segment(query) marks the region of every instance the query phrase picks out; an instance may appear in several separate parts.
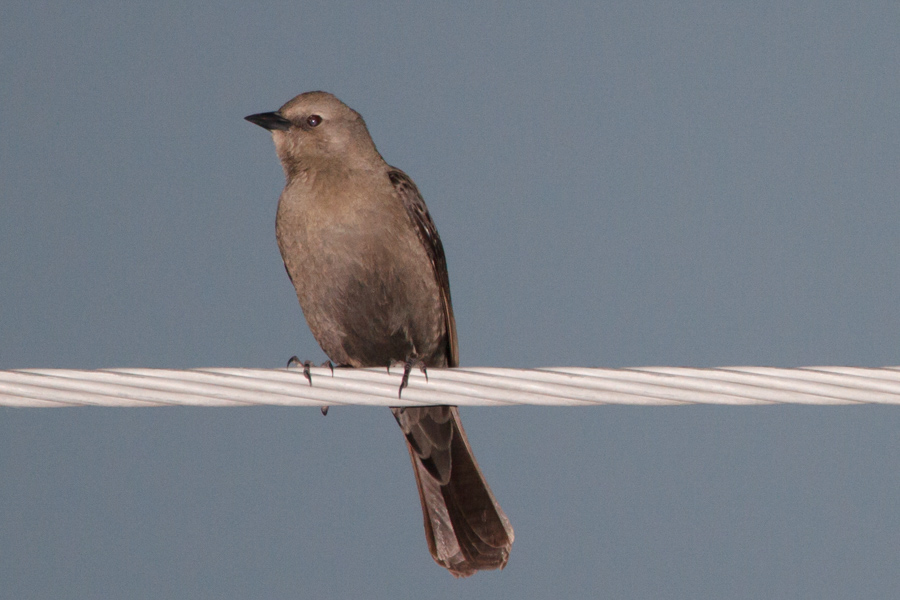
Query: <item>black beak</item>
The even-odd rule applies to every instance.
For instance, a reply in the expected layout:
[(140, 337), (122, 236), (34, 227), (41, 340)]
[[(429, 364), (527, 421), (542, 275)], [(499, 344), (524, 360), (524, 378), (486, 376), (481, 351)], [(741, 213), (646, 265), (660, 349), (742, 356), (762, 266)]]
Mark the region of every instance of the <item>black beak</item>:
[(285, 131), (291, 128), (292, 123), (277, 112), (269, 112), (256, 114), (245, 117), (246, 120), (270, 131), (278, 130)]

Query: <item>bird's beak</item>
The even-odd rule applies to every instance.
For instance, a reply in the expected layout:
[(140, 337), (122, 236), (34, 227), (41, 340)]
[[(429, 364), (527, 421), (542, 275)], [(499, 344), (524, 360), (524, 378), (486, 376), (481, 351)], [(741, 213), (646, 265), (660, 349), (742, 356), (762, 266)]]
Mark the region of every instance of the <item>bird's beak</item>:
[(270, 131), (278, 130), (285, 131), (291, 127), (291, 122), (277, 112), (269, 112), (256, 114), (245, 117), (246, 120)]

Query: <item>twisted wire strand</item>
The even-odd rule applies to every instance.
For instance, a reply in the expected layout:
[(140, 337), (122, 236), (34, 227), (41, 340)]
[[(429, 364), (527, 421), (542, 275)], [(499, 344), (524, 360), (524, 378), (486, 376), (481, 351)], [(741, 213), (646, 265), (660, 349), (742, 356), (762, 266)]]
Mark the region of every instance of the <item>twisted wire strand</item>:
[(485, 368), (428, 369), (427, 376), (416, 370), (411, 371), (408, 386), (397, 398), (403, 369), (345, 369), (311, 368), (312, 386), (299, 368), (281, 369), (211, 368), (181, 370), (133, 368), (86, 370), (54, 369), (28, 369), (0, 371), (0, 406), (29, 407), (86, 406), (240, 406), (259, 405), (310, 406), (363, 405), (374, 406), (412, 406), (440, 404), (471, 406), (539, 405), (566, 406), (611, 404), (650, 405), (718, 404), (739, 405), (804, 404), (817, 405), (900, 404), (900, 367), (864, 368), (836, 366), (789, 368), (737, 366), (716, 368), (650, 367), (616, 369), (573, 367), (527, 369)]

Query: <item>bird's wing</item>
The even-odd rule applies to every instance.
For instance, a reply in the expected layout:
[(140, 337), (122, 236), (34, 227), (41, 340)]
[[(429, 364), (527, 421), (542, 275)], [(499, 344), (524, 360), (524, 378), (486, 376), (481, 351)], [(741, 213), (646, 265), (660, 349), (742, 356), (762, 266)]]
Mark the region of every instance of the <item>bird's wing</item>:
[(415, 226), (420, 239), (429, 257), (436, 280), (439, 286), (444, 313), (447, 336), (447, 359), (449, 367), (455, 367), (459, 364), (457, 333), (450, 295), (449, 278), (443, 246), (436, 228), (423, 199), (414, 182), (401, 170), (391, 167), (388, 176), (404, 206), (409, 217)]
[[(460, 420), (457, 408), (452, 406), (427, 406), (391, 409), (406, 437), (422, 506), (427, 543), (434, 560), (458, 577), (468, 576), (482, 569), (501, 569), (506, 565), (514, 538), (513, 529), (493, 495), (475, 459)], [(458, 367), (458, 343), (449, 287), (449, 280), (444, 251), (439, 235), (422, 197), (412, 180), (400, 170), (391, 168), (389, 177), (410, 218), (429, 257), (441, 296), (446, 324), (447, 366)]]

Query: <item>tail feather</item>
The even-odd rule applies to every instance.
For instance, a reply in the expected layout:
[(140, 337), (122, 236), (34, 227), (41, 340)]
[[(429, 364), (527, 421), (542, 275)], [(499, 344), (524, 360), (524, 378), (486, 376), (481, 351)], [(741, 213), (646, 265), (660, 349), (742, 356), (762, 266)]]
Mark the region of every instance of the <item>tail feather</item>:
[[(456, 407), (433, 406), (392, 410), (406, 436), (421, 502), (427, 543), (434, 560), (459, 578), (469, 576), (480, 570), (501, 569), (506, 565), (514, 538), (514, 533), (509, 521), (494, 497), (476, 461), (461, 423)], [(435, 439), (435, 431), (442, 434)]]

